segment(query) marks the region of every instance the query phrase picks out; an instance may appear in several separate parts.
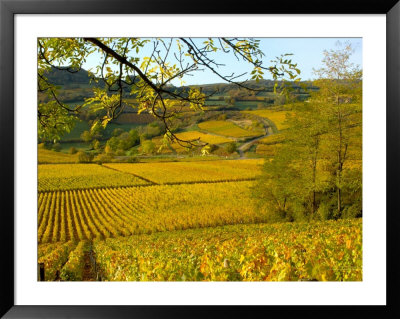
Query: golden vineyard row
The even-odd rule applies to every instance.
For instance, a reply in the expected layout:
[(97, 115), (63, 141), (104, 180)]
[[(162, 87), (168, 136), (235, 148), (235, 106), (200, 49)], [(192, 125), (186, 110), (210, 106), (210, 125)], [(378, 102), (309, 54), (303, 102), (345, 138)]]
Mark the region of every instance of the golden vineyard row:
[(109, 163), (103, 165), (119, 171), (137, 175), (156, 183), (162, 184), (171, 183), (206, 182), (237, 180), (241, 180), (255, 178), (260, 172), (263, 159), (251, 159), (247, 160), (225, 160), (194, 162), (178, 162), (156, 163), (139, 163), (135, 164), (115, 163)]
[(292, 281), (307, 280), (330, 281), (362, 281), (362, 220), (340, 220), (311, 223), (298, 223), (239, 225), (143, 235), (95, 241), (93, 249), (104, 279), (112, 281), (224, 281)]
[[(100, 240), (95, 240), (92, 245), (88, 241), (42, 244), (38, 245), (38, 262), (44, 264), (45, 272), (45, 280), (94, 280), (100, 276), (103, 280), (118, 281), (201, 281), (205, 280), (220, 281), (290, 281), (307, 280), (330, 281), (362, 281), (362, 219), (332, 221), (296, 223), (237, 225), (138, 235)], [(92, 257), (96, 259), (96, 272), (92, 278), (85, 277), (85, 256), (93, 249)]]
[(145, 181), (132, 175), (106, 168), (97, 164), (49, 164), (47, 165), (39, 165), (38, 170), (38, 191), (46, 191), (65, 190), (87, 188), (114, 187), (131, 186), (135, 186), (149, 184)]
[(124, 236), (136, 234), (233, 224), (261, 222), (266, 220), (264, 213), (254, 209), (249, 192), (252, 182), (226, 182), (213, 184), (164, 185), (145, 187), (94, 189), (40, 193), (38, 199), (38, 243), (47, 243), (72, 240), (78, 240)]
[(252, 159), (248, 160), (224, 160), (195, 162), (174, 162), (152, 163), (110, 163), (101, 165), (95, 164), (51, 164), (38, 166), (38, 192), (49, 191), (65, 190), (111, 187), (122, 187), (146, 185), (153, 183), (157, 184), (180, 183), (206, 182), (246, 180), (253, 179), (259, 174), (263, 160), (257, 159)]

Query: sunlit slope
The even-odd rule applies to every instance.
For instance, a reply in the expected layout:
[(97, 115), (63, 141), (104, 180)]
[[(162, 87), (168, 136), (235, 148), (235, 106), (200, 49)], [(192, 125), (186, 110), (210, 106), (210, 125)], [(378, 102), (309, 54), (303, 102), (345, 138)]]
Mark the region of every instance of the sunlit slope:
[(40, 193), (38, 199), (38, 243), (48, 243), (62, 241), (127, 236), (133, 234), (148, 233), (193, 228), (210, 227), (229, 224), (262, 222), (266, 220), (266, 212), (260, 212), (254, 208), (250, 192), (252, 181), (247, 182), (238, 182), (195, 184), (167, 185), (140, 187), (80, 190), (76, 191), (52, 192)]
[(234, 137), (239, 138), (255, 136), (262, 135), (263, 132), (246, 130), (235, 124), (229, 121), (218, 121), (212, 120), (214, 121), (208, 121), (200, 123), (198, 125), (200, 129), (216, 134), (230, 137)]
[(129, 174), (109, 169), (97, 164), (49, 164), (45, 165), (38, 165), (38, 191), (44, 191), (65, 190), (94, 188), (107, 187), (114, 187), (129, 186), (144, 185), (149, 183), (131, 174)]
[(250, 159), (248, 160), (224, 160), (196, 162), (178, 162), (156, 163), (137, 163), (133, 164), (115, 163), (110, 163), (104, 164), (104, 166), (123, 172), (134, 174), (158, 184), (171, 184), (197, 182), (211, 182), (243, 180), (255, 178), (260, 172), (263, 159)]
[(183, 280), (196, 281), (201, 280), (224, 281), (288, 281), (307, 280), (330, 281), (362, 281), (362, 223), (360, 219), (305, 223), (241, 225), (161, 233), (95, 241), (94, 248), (97, 258), (97, 264), (101, 269), (103, 279), (115, 281), (179, 281)]

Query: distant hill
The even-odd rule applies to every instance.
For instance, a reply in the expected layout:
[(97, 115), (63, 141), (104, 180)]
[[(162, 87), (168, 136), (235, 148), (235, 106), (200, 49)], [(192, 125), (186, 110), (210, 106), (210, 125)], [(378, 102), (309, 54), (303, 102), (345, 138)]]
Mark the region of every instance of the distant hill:
[[(75, 73), (72, 73), (65, 70), (61, 70), (53, 68), (50, 72), (45, 73), (46, 77), (53, 83), (57, 85), (65, 85), (67, 86), (75, 84), (89, 84), (90, 80), (89, 74), (87, 70), (82, 69)], [(204, 93), (211, 93), (217, 91), (220, 93), (226, 93), (230, 91), (238, 88), (236, 84), (230, 83), (211, 83), (207, 84), (184, 86), (179, 88), (172, 85), (168, 85), (168, 89), (173, 90), (186, 90), (191, 87), (201, 87)], [(267, 92), (272, 92), (275, 82), (272, 80), (268, 80), (264, 79), (257, 82), (253, 80), (243, 82), (243, 85), (256, 89), (266, 89)], [(315, 90), (319, 88), (313, 86), (311, 82), (304, 81), (291, 86), (295, 89), (299, 89), (303, 90), (303, 85), (308, 89)], [(99, 80), (101, 83), (102, 81), (100, 78)]]
[[(236, 91), (240, 90), (242, 91), (249, 92), (247, 90), (241, 89), (236, 85), (232, 83), (216, 83), (212, 84), (194, 85), (190, 87), (201, 87), (204, 94), (210, 94), (217, 91), (217, 95), (229, 95), (232, 91)], [(243, 86), (244, 85), (250, 88), (264, 91), (256, 93), (254, 95), (262, 96), (266, 96), (268, 92), (273, 92), (275, 83), (273, 80), (264, 79), (257, 82), (253, 80), (243, 82)], [(313, 83), (304, 81), (296, 84), (292, 82), (290, 84), (294, 91), (300, 94), (306, 94), (305, 88), (308, 90), (317, 90), (319, 89), (311, 84)], [(282, 82), (278, 82), (279, 86)]]
[(55, 68), (51, 68), (53, 69), (49, 72), (45, 72), (45, 76), (49, 79), (51, 83), (58, 85), (84, 84), (89, 84), (90, 80), (90, 78), (87, 70), (82, 69), (76, 72), (72, 73), (65, 70), (59, 70)]
[[(258, 82), (254, 81), (243, 82), (243, 85), (258, 90), (262, 89), (262, 91), (256, 92), (243, 89), (232, 83), (217, 83), (176, 87), (172, 85), (168, 85), (165, 89), (180, 93), (187, 91), (192, 87), (200, 87), (203, 93), (210, 97), (208, 105), (226, 105), (225, 98), (233, 98), (237, 101), (260, 101), (269, 104), (280, 104), (282, 97), (273, 93), (274, 81), (270, 80), (261, 80)], [(45, 75), (52, 83), (62, 87), (60, 91), (60, 97), (67, 103), (81, 103), (84, 99), (93, 95), (92, 89), (95, 87), (104, 87), (104, 82), (100, 79), (96, 82), (90, 80), (88, 71), (82, 69), (74, 73), (54, 68), (50, 72), (46, 72)], [(310, 82), (301, 82), (299, 83), (291, 83), (292, 91), (292, 95), (298, 100), (306, 100), (309, 96), (309, 91), (314, 91), (319, 89)], [(124, 90), (124, 95), (130, 98), (130, 88), (127, 86)], [(43, 101), (47, 100), (47, 96), (39, 95), (39, 100)], [(214, 103), (218, 100), (218, 104)]]

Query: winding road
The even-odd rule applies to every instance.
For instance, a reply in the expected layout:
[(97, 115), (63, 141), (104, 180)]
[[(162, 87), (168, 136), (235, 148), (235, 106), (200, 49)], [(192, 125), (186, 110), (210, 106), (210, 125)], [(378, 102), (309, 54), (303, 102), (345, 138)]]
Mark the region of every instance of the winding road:
[(244, 153), (246, 151), (256, 142), (270, 135), (271, 135), (268, 122), (265, 119), (261, 118), (260, 118), (264, 124), (265, 131), (265, 135), (260, 136), (247, 142), (243, 144), (238, 148), (238, 152), (240, 156), (239, 159), (243, 159), (245, 158)]

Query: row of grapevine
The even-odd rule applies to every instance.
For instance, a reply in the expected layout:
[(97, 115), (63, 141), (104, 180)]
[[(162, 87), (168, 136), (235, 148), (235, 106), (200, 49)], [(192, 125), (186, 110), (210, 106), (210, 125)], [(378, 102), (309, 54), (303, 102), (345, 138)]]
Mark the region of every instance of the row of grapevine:
[(69, 241), (65, 243), (58, 243), (51, 251), (44, 255), (38, 258), (38, 264), (44, 264), (45, 274), (45, 281), (53, 281), (58, 279), (63, 265), (67, 262), (70, 252), (76, 247), (76, 243), (72, 241)]
[(94, 251), (104, 279), (112, 281), (179, 281), (183, 280), (194, 281), (292, 281), (307, 280), (330, 281), (362, 281), (362, 220), (341, 220), (326, 222), (277, 224), (239, 225), (161, 233), (103, 240), (94, 242)]
[(97, 164), (51, 164), (47, 165), (38, 165), (38, 192), (49, 191), (64, 190), (83, 189), (94, 188), (132, 186), (145, 185), (149, 183), (141, 179), (130, 174), (129, 174), (109, 169)]
[(194, 162), (175, 162), (153, 163), (138, 163), (134, 164), (118, 163), (109, 163), (103, 165), (122, 172), (131, 173), (147, 179), (155, 183), (162, 184), (201, 182), (231, 181), (255, 178), (259, 174), (263, 159), (249, 159), (247, 160), (225, 160)]
[(45, 164), (49, 163), (53, 164), (60, 163), (76, 163), (78, 159), (78, 158), (77, 154), (71, 155), (73, 154), (67, 154), (50, 150), (44, 149), (45, 148), (38, 147), (38, 163), (41, 164)]
[(146, 187), (95, 189), (47, 193), (39, 193), (38, 230), (38, 243), (46, 243), (71, 240), (90, 240), (96, 238), (104, 238), (183, 229), (218, 226), (241, 223), (258, 223), (266, 220), (265, 212), (257, 210), (253, 207), (250, 189), (252, 182), (231, 182), (206, 184), (174, 185), (158, 185)]
[(76, 247), (70, 254), (68, 260), (65, 264), (61, 270), (60, 275), (60, 279), (64, 281), (83, 281), (83, 275), (85, 264), (85, 260), (84, 258), (90, 247), (88, 241), (80, 241)]

